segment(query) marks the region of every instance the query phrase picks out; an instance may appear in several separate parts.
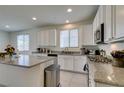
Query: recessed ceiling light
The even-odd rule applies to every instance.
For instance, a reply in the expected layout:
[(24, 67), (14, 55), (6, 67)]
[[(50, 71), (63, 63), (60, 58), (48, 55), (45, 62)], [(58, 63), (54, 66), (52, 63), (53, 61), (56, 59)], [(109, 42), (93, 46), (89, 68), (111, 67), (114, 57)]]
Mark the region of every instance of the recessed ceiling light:
[(66, 20), (66, 23), (69, 23), (69, 20)]
[(67, 8), (67, 12), (72, 12), (72, 9), (70, 7), (68, 10)]
[(10, 26), (9, 25), (5, 25), (6, 28), (10, 28)]
[(36, 17), (32, 17), (32, 21), (33, 19), (34, 21), (38, 19)]

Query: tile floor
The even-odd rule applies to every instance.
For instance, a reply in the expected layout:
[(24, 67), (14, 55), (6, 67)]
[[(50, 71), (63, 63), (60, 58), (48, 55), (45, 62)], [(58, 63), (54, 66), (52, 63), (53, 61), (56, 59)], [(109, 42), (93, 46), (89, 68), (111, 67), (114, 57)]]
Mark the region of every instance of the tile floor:
[(61, 87), (88, 87), (88, 75), (86, 74), (81, 74), (70, 72), (65, 71), (61, 71), (60, 74), (60, 79)]

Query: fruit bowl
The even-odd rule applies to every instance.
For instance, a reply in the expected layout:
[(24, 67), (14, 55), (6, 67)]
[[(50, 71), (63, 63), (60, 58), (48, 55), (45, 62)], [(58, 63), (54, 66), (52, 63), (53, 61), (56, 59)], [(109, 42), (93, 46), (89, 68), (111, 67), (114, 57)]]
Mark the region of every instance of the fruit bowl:
[(124, 67), (124, 50), (119, 51), (121, 50), (117, 51), (112, 51), (111, 54), (114, 60), (113, 61), (113, 66), (122, 67)]

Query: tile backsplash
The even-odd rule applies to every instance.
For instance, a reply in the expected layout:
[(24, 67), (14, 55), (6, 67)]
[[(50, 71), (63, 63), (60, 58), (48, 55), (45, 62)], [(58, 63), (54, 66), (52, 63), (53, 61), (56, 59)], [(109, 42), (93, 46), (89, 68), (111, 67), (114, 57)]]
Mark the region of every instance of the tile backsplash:
[(105, 44), (99, 45), (100, 50), (101, 49), (104, 49), (105, 50), (107, 55), (110, 55), (110, 52), (114, 50), (124, 50), (124, 42), (120, 42), (122, 43), (115, 43)]

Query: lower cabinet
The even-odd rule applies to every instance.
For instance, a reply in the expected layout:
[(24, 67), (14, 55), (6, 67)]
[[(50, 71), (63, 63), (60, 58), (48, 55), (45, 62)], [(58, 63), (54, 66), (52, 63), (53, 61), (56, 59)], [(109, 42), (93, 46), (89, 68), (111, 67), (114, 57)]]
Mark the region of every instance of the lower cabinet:
[(60, 66), (60, 69), (65, 70), (73, 71), (78, 72), (84, 72), (83, 69), (83, 68), (87, 61), (86, 58), (88, 57), (84, 56), (80, 56), (66, 55), (58, 55), (58, 62)]
[(73, 65), (74, 63), (74, 69), (72, 70), (79, 72), (84, 72), (83, 69), (83, 68), (86, 63), (86, 56), (76, 56), (72, 57), (75, 59), (73, 59), (74, 61)]
[(60, 69), (67, 70), (73, 70), (73, 56), (64, 55), (60, 55), (59, 57), (58, 55), (58, 62), (60, 66)]

